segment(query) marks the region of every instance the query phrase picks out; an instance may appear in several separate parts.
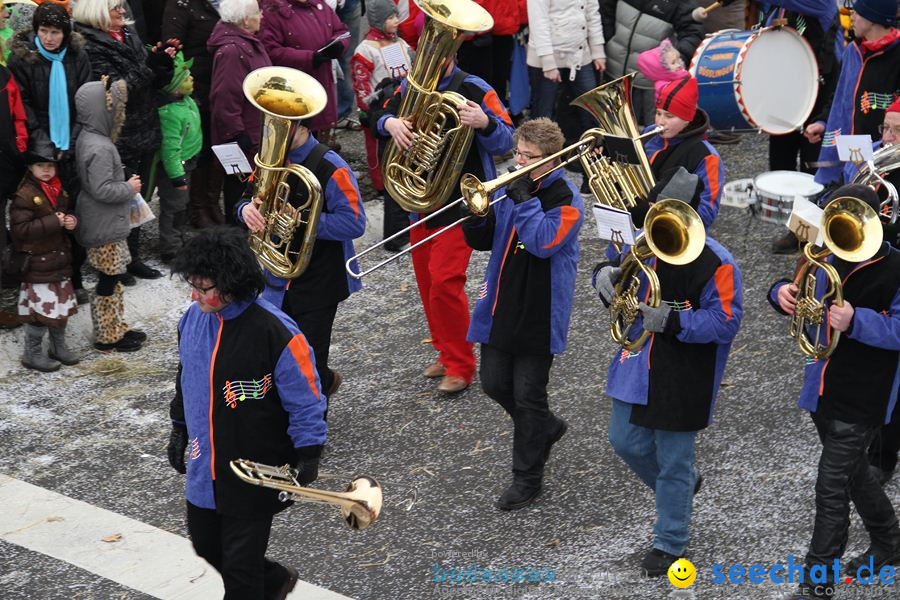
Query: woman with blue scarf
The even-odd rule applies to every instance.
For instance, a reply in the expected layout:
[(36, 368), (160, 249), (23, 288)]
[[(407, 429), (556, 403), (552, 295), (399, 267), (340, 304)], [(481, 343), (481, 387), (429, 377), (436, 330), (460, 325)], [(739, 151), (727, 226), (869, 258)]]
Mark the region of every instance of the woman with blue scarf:
[[(13, 36), (10, 42), (9, 68), (20, 88), (27, 115), (29, 135), (34, 140), (50, 140), (57, 158), (63, 187), (71, 198), (77, 198), (78, 188), (77, 175), (72, 157), (78, 132), (74, 99), (77, 88), (92, 79), (90, 60), (83, 49), (84, 39), (80, 34), (72, 32), (71, 18), (63, 6), (52, 3), (43, 3), (34, 11), (32, 31), (22, 31)], [(89, 297), (82, 287), (80, 268), (84, 261), (84, 250), (78, 246), (72, 237), (73, 251), (73, 282), (79, 302), (86, 303)]]

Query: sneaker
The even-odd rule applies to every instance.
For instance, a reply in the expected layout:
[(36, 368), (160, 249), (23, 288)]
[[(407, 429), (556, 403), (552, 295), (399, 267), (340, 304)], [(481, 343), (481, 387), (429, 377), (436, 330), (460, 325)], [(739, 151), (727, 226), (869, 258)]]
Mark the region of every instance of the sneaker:
[(772, 253), (778, 255), (789, 255), (799, 251), (799, 241), (792, 231), (788, 231), (783, 235), (773, 241), (771, 249)]
[(359, 121), (355, 116), (348, 116), (338, 121), (337, 128), (349, 130), (354, 131), (361, 131), (362, 129), (361, 123)]
[(670, 554), (656, 548), (652, 548), (645, 556), (641, 562), (641, 571), (648, 577), (657, 577), (666, 574), (673, 563), (682, 557)]
[(147, 340), (147, 334), (141, 331), (137, 330), (129, 330), (125, 332), (123, 337), (132, 340), (142, 343)]
[(497, 508), (504, 511), (517, 510), (525, 507), (531, 504), (542, 492), (542, 488), (540, 484), (535, 485), (518, 482), (514, 482), (499, 498), (496, 503)]
[(98, 342), (94, 344), (95, 349), (105, 352), (117, 351), (118, 352), (131, 352), (140, 350), (142, 343), (134, 339), (130, 339), (126, 336), (125, 336), (117, 342), (113, 343), (102, 343)]
[(152, 268), (140, 261), (133, 261), (127, 265), (127, 272), (139, 278), (146, 279), (154, 279), (162, 277), (162, 272), (156, 269)]
[(82, 288), (75, 289), (75, 293), (77, 304), (82, 305), (90, 303), (90, 296), (88, 291)]

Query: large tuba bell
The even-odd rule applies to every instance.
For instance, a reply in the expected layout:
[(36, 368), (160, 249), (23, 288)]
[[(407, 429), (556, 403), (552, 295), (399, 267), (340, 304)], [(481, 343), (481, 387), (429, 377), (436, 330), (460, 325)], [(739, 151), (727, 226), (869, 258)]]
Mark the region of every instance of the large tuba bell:
[(365, 529), (376, 520), (380, 512), (383, 500), (382, 489), (379, 483), (371, 477), (363, 476), (353, 479), (345, 492), (335, 492), (305, 487), (301, 487), (296, 480), (296, 473), (287, 465), (276, 467), (242, 459), (230, 461), (231, 469), (239, 479), (249, 484), (279, 490), (279, 501), (308, 501), (339, 505), (343, 517), (353, 529)]
[[(327, 102), (327, 93), (314, 78), (298, 70), (285, 67), (264, 67), (248, 73), (243, 83), (243, 91), (249, 102), (263, 113), (260, 149), (254, 159), (256, 165), (253, 195), (262, 198), (260, 211), (267, 224), (263, 231), (251, 234), (249, 242), (260, 263), (275, 275), (289, 279), (298, 277), (307, 268), (315, 241), (317, 225), (323, 202), (321, 186), (312, 172), (300, 165), (283, 166), (293, 130), (292, 122), (310, 118), (323, 110)], [(306, 190), (305, 199), (300, 205), (293, 205), (290, 201), (292, 190), (286, 179), (291, 175), (295, 175)]]
[[(875, 210), (865, 202), (853, 197), (841, 197), (833, 200), (825, 207), (822, 221), (825, 249), (815, 252), (811, 243), (805, 244), (803, 251), (805, 260), (799, 269), (793, 283), (798, 286), (797, 302), (791, 322), (790, 333), (797, 340), (800, 350), (810, 358), (821, 360), (831, 355), (838, 344), (840, 333), (829, 326), (826, 303), (843, 304), (842, 285), (840, 277), (834, 267), (824, 260), (830, 253), (849, 262), (861, 262), (867, 260), (877, 252), (883, 241), (883, 231), (879, 217)], [(824, 294), (817, 300), (816, 295), (819, 271), (826, 277)]]
[(582, 140), (593, 138), (606, 134), (633, 140), (634, 148), (640, 164), (631, 164), (615, 160), (614, 156), (600, 155), (591, 151), (582, 155), (581, 162), (590, 189), (600, 204), (626, 210), (636, 205), (638, 199), (646, 198), (655, 183), (648, 159), (641, 143), (641, 138), (659, 133), (662, 128), (656, 128), (641, 136), (632, 107), (632, 83), (635, 73), (630, 73), (609, 83), (600, 86), (576, 98), (571, 104), (589, 112), (600, 126), (589, 130), (582, 135)]
[(629, 351), (635, 351), (643, 346), (650, 334), (644, 329), (635, 340), (628, 340), (628, 334), (639, 313), (641, 281), (639, 275), (643, 272), (648, 283), (647, 298), (644, 302), (651, 307), (657, 307), (661, 304), (660, 285), (654, 269), (644, 264), (644, 260), (653, 256), (669, 264), (682, 265), (692, 263), (700, 254), (705, 244), (705, 229), (699, 216), (689, 204), (677, 199), (666, 199), (652, 204), (645, 218), (644, 230), (637, 238), (635, 243), (621, 265), (622, 272), (615, 286), (615, 295), (610, 306), (610, 332), (613, 340)]
[(402, 151), (390, 140), (383, 156), (383, 174), (386, 189), (401, 207), (410, 212), (429, 212), (443, 204), (454, 191), (473, 137), (473, 129), (460, 123), (457, 106), (467, 101), (459, 93), (435, 91), (443, 77), (449, 60), (453, 58), (468, 32), (478, 33), (493, 27), (493, 19), (487, 11), (471, 0), (417, 0), (417, 4), (427, 16), (412, 68), (407, 77), (407, 87), (396, 116), (411, 120), (416, 139), (408, 150)]
[(872, 158), (861, 166), (851, 183), (868, 185), (874, 187), (879, 184), (886, 189), (886, 198), (882, 202), (879, 214), (882, 222), (892, 224), (896, 222), (900, 208), (900, 199), (897, 188), (889, 181), (885, 180), (885, 176), (900, 168), (900, 144), (885, 146), (874, 152)]

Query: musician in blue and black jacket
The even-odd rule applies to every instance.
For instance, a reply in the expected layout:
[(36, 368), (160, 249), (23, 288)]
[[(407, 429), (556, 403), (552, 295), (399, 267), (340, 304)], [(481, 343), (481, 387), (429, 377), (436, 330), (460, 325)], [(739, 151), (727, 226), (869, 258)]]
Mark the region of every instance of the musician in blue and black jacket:
[[(481, 344), (480, 380), (485, 393), (497, 402), (513, 420), (513, 482), (496, 504), (503, 510), (519, 509), (531, 503), (541, 491), (544, 466), (552, 445), (566, 433), (567, 423), (550, 412), (546, 390), (553, 357), (565, 350), (579, 251), (578, 235), (583, 219), (583, 204), (577, 188), (565, 176), (557, 161), (553, 161), (512, 182), (506, 189), (507, 198), (495, 203), (486, 217), (467, 221), (463, 227), (466, 242), (475, 250), (492, 252), (473, 313), (468, 334), (469, 341)], [(524, 168), (560, 150), (565, 139), (558, 126), (546, 117), (524, 122), (514, 135), (516, 163)]]
[[(644, 261), (658, 276), (662, 302), (658, 308), (640, 303), (640, 311), (628, 333), (628, 340), (634, 340), (644, 329), (652, 335), (637, 351), (620, 350), (613, 358), (609, 367), (606, 390), (612, 401), (608, 436), (614, 450), (646, 485), (655, 491), (657, 515), (652, 546), (641, 563), (642, 572), (650, 576), (661, 576), (682, 555), (688, 543), (693, 497), (701, 482), (695, 462), (695, 439), (698, 432), (711, 424), (715, 402), (732, 342), (739, 329), (743, 312), (741, 272), (732, 255), (723, 245), (708, 237), (700, 256), (689, 264), (678, 266), (651, 257)], [(604, 304), (609, 306), (615, 296), (614, 285), (622, 273), (618, 266), (622, 256), (611, 252), (612, 260), (595, 268), (594, 283)], [(658, 197), (691, 200), (700, 184), (696, 175), (689, 174), (682, 168), (673, 175)], [(648, 289), (646, 277), (641, 272), (638, 299), (645, 299)]]
[[(825, 260), (835, 268), (842, 282), (843, 306), (829, 304), (826, 315), (830, 327), (842, 334), (833, 352), (826, 360), (807, 360), (803, 385), (798, 402), (800, 408), (809, 411), (822, 443), (816, 486), (816, 513), (812, 539), (806, 558), (806, 566), (825, 565), (830, 585), (836, 582), (827, 567), (843, 556), (848, 541), (850, 518), (850, 501), (854, 504), (870, 537), (869, 550), (842, 565), (843, 575), (856, 577), (858, 568), (872, 561), (875, 577), (883, 566), (900, 564), (900, 526), (890, 500), (869, 468), (867, 448), (882, 424), (890, 422), (897, 399), (900, 376), (900, 252), (883, 241), (878, 251), (868, 260), (852, 264), (830, 254)], [(778, 312), (792, 316), (797, 304), (798, 287), (789, 280), (780, 280), (770, 288), (769, 301)], [(837, 189), (832, 198), (856, 197), (877, 210), (880, 200), (869, 186), (848, 185)], [(819, 271), (815, 299), (820, 300), (825, 293), (826, 277)]]
[(169, 463), (180, 473), (186, 473), (187, 526), (195, 551), (221, 573), (227, 598), (284, 598), (297, 581), (298, 571), (264, 558), (273, 516), (289, 504), (278, 501), (278, 491), (241, 482), (231, 470), (229, 461), (243, 458), (274, 466), (290, 464), (299, 470), (297, 480), (302, 486), (316, 480), (321, 449), (326, 440), (325, 405), (310, 347), (291, 319), (260, 296), (266, 282), (243, 232), (235, 228), (205, 229), (183, 247), (173, 263), (173, 273), (180, 274), (191, 287), (193, 302), (178, 324), (179, 360), (175, 395), (170, 406), (172, 428), (168, 450)]
[[(305, 125), (295, 124), (290, 149), (284, 164), (299, 164), (309, 169), (320, 183), (324, 199), (316, 231), (316, 237), (308, 267), (298, 278), (288, 280), (268, 274), (267, 299), (287, 313), (304, 333), (315, 354), (319, 380), (329, 402), (343, 381), (340, 373), (328, 366), (333, 325), (339, 303), (362, 288), (360, 281), (347, 275), (345, 264), (355, 253), (353, 240), (362, 236), (365, 231), (366, 217), (357, 181), (350, 167), (343, 158), (328, 146), (319, 142)], [(265, 222), (258, 209), (262, 201), (257, 198), (237, 206), (237, 218), (255, 232), (264, 229)], [(294, 175), (287, 178), (292, 190), (291, 205), (301, 206), (307, 202), (307, 190)]]

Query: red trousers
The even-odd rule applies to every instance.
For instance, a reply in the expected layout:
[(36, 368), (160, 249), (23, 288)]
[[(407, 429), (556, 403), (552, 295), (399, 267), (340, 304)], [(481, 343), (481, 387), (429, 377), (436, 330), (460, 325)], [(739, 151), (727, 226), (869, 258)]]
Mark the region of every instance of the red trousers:
[[(456, 226), (411, 252), (417, 283), (434, 348), (439, 352), (439, 361), (446, 367), (446, 375), (458, 376), (471, 383), (475, 370), (474, 345), (466, 340), (470, 315), (467, 297), (465, 293), (466, 271), (472, 250), (465, 241), (461, 227)], [(410, 243), (415, 244), (433, 232), (420, 225), (410, 231)]]
[(381, 171), (381, 167), (377, 150), (377, 141), (369, 127), (363, 128), (367, 159), (367, 163), (370, 177), (372, 184), (376, 191), (384, 191), (384, 186)]

